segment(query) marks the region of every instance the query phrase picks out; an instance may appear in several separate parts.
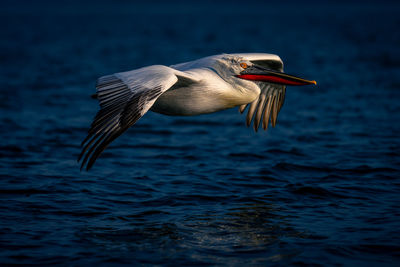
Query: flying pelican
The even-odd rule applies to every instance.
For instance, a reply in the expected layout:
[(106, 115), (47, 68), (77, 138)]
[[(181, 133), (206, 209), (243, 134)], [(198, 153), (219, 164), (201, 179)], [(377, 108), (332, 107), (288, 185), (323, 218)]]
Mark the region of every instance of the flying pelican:
[(246, 118), (247, 127), (253, 119), (254, 130), (257, 131), (262, 120), (263, 129), (266, 130), (270, 120), (272, 126), (275, 127), (277, 116), (283, 104), (285, 95), (286, 85), (301, 85), (316, 84), (316, 82), (283, 73), (283, 63), (279, 56), (265, 53), (242, 53), (240, 54), (226, 54), (210, 56), (193, 61), (170, 66), (156, 65), (100, 77), (96, 84), (97, 93), (93, 96), (99, 100), (100, 108), (93, 121), (86, 137), (81, 144), (82, 148), (78, 161), (85, 155), (82, 162), (81, 169), (86, 165), (86, 170), (90, 169), (96, 160), (109, 144), (137, 122), (148, 110), (167, 115), (173, 115), (190, 116), (215, 112), (238, 106), (241, 114), (249, 106)]

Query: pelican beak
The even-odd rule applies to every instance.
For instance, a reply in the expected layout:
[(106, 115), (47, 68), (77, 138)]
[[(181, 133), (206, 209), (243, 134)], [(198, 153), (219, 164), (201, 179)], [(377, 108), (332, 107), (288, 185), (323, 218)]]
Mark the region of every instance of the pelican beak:
[(257, 65), (253, 65), (248, 67), (244, 70), (238, 75), (236, 77), (247, 80), (267, 82), (278, 84), (287, 85), (307, 85), (312, 84), (317, 85), (317, 82), (314, 80), (308, 80), (291, 75), (282, 72), (266, 69)]

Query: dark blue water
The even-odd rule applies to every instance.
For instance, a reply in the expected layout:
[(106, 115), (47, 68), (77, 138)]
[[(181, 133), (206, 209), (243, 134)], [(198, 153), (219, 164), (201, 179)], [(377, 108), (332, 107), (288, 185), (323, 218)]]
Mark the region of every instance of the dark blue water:
[[(0, 264), (54, 264), (77, 265), (91, 264), (234, 265), (327, 265), (398, 266), (400, 259), (400, 26), (399, 5), (387, 2), (376, 4), (320, 4), (220, 3), (206, 2), (201, 4), (175, 3), (138, 4), (121, 1), (110, 3), (30, 2), (14, 3), (9, 1), (0, 8), (0, 199)], [(173, 64), (223, 52), (264, 52), (280, 54), (285, 63), (285, 71), (319, 81), (317, 87), (289, 87), (276, 128), (257, 133), (245, 126), (245, 117), (235, 109), (196, 117), (170, 117), (150, 112), (106, 150), (90, 172), (80, 172), (76, 159), (80, 151), (80, 145), (98, 108), (97, 102), (89, 97), (94, 91), (95, 80), (100, 76), (153, 64)]]

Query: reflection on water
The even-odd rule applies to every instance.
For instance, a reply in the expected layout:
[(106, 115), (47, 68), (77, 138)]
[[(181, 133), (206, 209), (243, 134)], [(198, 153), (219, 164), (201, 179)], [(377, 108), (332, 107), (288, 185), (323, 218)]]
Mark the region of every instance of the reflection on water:
[[(141, 251), (145, 255), (151, 254), (154, 249), (163, 254), (173, 253), (178, 254), (187, 250), (193, 251), (190, 257), (194, 260), (205, 263), (209, 262), (224, 263), (226, 257), (234, 257), (240, 255), (245, 258), (249, 257), (248, 263), (277, 262), (294, 256), (301, 253), (301, 248), (295, 248), (283, 251), (278, 247), (289, 239), (302, 239), (307, 238), (307, 234), (296, 229), (289, 221), (296, 218), (282, 215), (281, 209), (269, 203), (258, 202), (256, 203), (246, 203), (217, 214), (195, 214), (184, 216), (184, 221), (173, 223), (155, 223), (154, 225), (138, 226), (135, 221), (126, 221), (126, 226), (114, 227), (91, 227), (80, 231), (77, 235), (84, 243), (88, 242), (102, 249), (121, 252), (120, 261), (124, 262), (125, 253)], [(157, 263), (157, 258), (146, 259), (150, 263)]]
[[(273, 242), (279, 239), (279, 233), (280, 225), (284, 221), (278, 215), (274, 213), (275, 210), (270, 206), (255, 204), (251, 206), (245, 206), (235, 209), (230, 209), (228, 213), (210, 217), (202, 216), (203, 220), (199, 222), (193, 222), (193, 225), (200, 233), (203, 228), (208, 229), (209, 227), (216, 230), (212, 233), (204, 233), (201, 238), (202, 241), (208, 240), (209, 242), (203, 245), (208, 248), (210, 244), (214, 245), (223, 242), (219, 245), (225, 245), (227, 250), (237, 247), (268, 245)], [(207, 234), (207, 238), (203, 236)]]

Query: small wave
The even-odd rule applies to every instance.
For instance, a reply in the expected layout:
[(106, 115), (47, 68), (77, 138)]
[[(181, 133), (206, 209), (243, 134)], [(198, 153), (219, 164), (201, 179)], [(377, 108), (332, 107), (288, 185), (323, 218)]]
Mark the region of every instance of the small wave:
[(235, 158), (244, 158), (248, 159), (251, 158), (262, 159), (266, 157), (259, 154), (253, 153), (231, 153), (227, 155), (230, 157)]
[(49, 192), (51, 191), (41, 189), (33, 188), (12, 188), (8, 189), (0, 189), (0, 195), (5, 195), (9, 194), (18, 195), (26, 195), (43, 194), (48, 194), (53, 192)]
[(286, 150), (274, 148), (275, 149), (269, 149), (265, 152), (275, 155), (279, 154), (284, 155), (291, 155), (300, 156), (304, 156), (305, 154), (298, 149), (294, 148), (290, 149), (291, 150)]
[(99, 211), (81, 210), (60, 210), (52, 212), (52, 214), (63, 216), (84, 217), (95, 217), (105, 215), (109, 213), (108, 211)]
[(281, 163), (277, 163), (273, 168), (274, 170), (281, 171), (288, 171), (286, 170), (295, 171), (305, 171), (306, 173), (313, 172), (319, 172), (326, 173), (331, 171), (334, 169), (327, 167), (320, 167), (307, 165), (293, 164), (295, 163), (279, 162)]
[(146, 211), (140, 212), (136, 214), (128, 215), (124, 216), (127, 218), (141, 218), (153, 216), (165, 215), (169, 215), (170, 213), (165, 211), (159, 210), (148, 210)]
[(345, 196), (337, 193), (333, 192), (321, 187), (311, 186), (305, 186), (289, 185), (285, 188), (288, 188), (293, 194), (305, 196), (311, 196), (321, 198), (345, 198)]
[(0, 158), (24, 158), (28, 157), (28, 154), (24, 152), (24, 150), (21, 146), (13, 145), (3, 145), (5, 146), (0, 146)]

